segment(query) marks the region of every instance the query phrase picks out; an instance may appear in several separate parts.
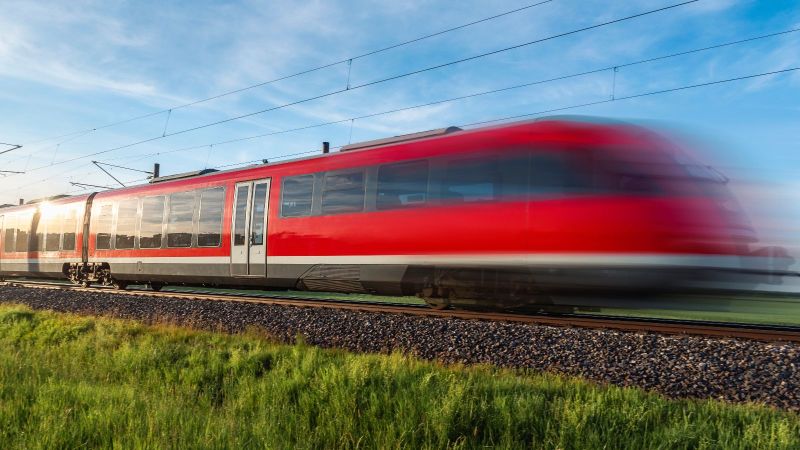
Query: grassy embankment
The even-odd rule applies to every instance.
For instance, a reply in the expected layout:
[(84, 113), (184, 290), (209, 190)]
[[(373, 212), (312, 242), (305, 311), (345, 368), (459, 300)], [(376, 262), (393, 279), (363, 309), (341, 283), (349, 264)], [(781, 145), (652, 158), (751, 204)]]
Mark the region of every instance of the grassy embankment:
[(276, 344), (255, 332), (231, 336), (164, 326), (150, 327), (130, 322), (32, 311), (20, 306), (0, 306), (0, 448), (146, 447), (151, 448), (324, 448), (347, 447), (373, 448), (514, 447), (553, 448), (800, 448), (800, 416), (756, 406), (738, 406), (708, 401), (673, 401), (632, 389), (600, 387), (576, 379), (483, 367), (442, 366), (399, 355), (358, 355), (299, 344), (290, 346)]

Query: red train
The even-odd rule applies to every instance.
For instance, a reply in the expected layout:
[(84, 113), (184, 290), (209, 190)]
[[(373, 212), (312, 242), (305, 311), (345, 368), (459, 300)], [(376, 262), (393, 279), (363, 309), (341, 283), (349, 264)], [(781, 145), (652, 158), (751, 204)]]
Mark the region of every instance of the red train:
[(120, 288), (132, 283), (149, 283), (155, 290), (166, 284), (192, 284), (423, 296), (432, 306), (462, 305), (505, 307), (540, 301), (550, 291), (676, 287), (702, 276), (752, 269), (759, 263), (752, 255), (753, 233), (739, 213), (718, 172), (690, 163), (680, 149), (655, 133), (635, 126), (554, 118), (468, 131), (452, 128), (345, 146), (340, 152), (234, 170), (159, 178), (150, 184), (0, 209), (0, 276), (66, 277), (76, 283), (110, 285)]

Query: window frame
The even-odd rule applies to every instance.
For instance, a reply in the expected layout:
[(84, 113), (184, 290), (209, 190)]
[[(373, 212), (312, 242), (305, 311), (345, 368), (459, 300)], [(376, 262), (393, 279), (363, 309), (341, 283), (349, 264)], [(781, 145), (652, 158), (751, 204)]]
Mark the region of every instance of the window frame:
[[(61, 229), (60, 246), (62, 252), (69, 251), (75, 252), (78, 248), (78, 237), (81, 233), (78, 229), (82, 226), (82, 222), (79, 209), (73, 206), (69, 206), (64, 210), (62, 215), (63, 221)], [(73, 234), (72, 243), (72, 248), (66, 248), (66, 242), (67, 234), (71, 234)], [(66, 226), (68, 223), (68, 217), (74, 217), (74, 225), (71, 231)]]
[[(280, 202), (281, 206), (280, 217), (285, 218), (307, 217), (315, 215), (314, 210), (316, 194), (318, 190), (317, 185), (317, 178), (319, 178), (316, 173), (311, 173), (309, 174), (304, 174), (288, 176), (283, 177), (281, 181), (281, 195)], [(293, 180), (299, 178), (303, 178), (306, 177), (310, 177), (311, 181), (311, 192), (309, 200), (308, 214), (294, 215), (287, 215), (284, 208), (285, 204), (286, 188), (286, 181)]]
[[(166, 248), (172, 249), (179, 248), (191, 248), (196, 247), (196, 239), (197, 235), (196, 231), (198, 209), (198, 190), (194, 189), (187, 191), (178, 191), (167, 194), (168, 202), (166, 217), (165, 221), (166, 227), (164, 235), (166, 240)], [(170, 219), (173, 209), (173, 196), (176, 196), (186, 194), (187, 198), (191, 196), (193, 204), (192, 215), (190, 222), (190, 231), (191, 229), (189, 245), (184, 246), (176, 246), (170, 245), (169, 235), (170, 233)]]
[[(2, 220), (2, 246), (0, 249), (3, 253), (15, 253), (16, 238), (16, 217), (12, 214), (5, 214), (0, 217)], [(11, 242), (13, 242), (13, 245), (11, 245), (11, 250), (7, 250), (8, 246), (7, 241), (7, 237), (8, 223), (10, 217), (14, 217), (14, 225), (11, 229), (13, 238), (12, 236)]]
[[(44, 223), (46, 226), (44, 230), (44, 249), (39, 251), (50, 252), (60, 252), (62, 247), (64, 222), (64, 207), (59, 207), (54, 211), (50, 211), (50, 214), (45, 215)], [(54, 250), (50, 250), (49, 239), (51, 234), (57, 234), (57, 248)], [(50, 229), (54, 222), (56, 222), (58, 230), (58, 233), (52, 233)], [(54, 216), (57, 220), (53, 221)], [(55, 213), (52, 217), (49, 215)]]
[[(110, 202), (104, 203), (98, 205), (97, 221), (94, 225), (95, 230), (94, 239), (94, 246), (95, 250), (105, 250), (103, 251), (113, 250), (116, 209), (116, 202)], [(111, 209), (108, 228), (108, 238), (109, 240), (108, 247), (101, 248), (98, 243), (99, 239), (101, 233), (99, 231), (102, 212), (105, 207), (110, 207)]]
[[(431, 196), (432, 164), (430, 159), (417, 159), (413, 160), (407, 160), (383, 164), (376, 166), (375, 185), (375, 211), (385, 211), (414, 208), (427, 206), (431, 204)], [(390, 168), (394, 168), (399, 166), (414, 165), (415, 164), (423, 164), (425, 169), (425, 186), (424, 193), (425, 197), (422, 202), (397, 206), (381, 206), (380, 198), (381, 188), (381, 171)]]
[[(194, 238), (198, 248), (218, 248), (222, 246), (224, 233), (225, 221), (226, 196), (227, 190), (225, 186), (215, 186), (197, 190), (196, 207), (196, 223), (195, 238)], [(220, 189), (222, 193), (221, 200), (221, 215), (219, 225), (219, 242), (215, 245), (200, 245), (200, 231), (203, 208), (203, 193)]]
[[(160, 194), (141, 197), (139, 199), (140, 206), (137, 224), (136, 243), (136, 249), (143, 250), (155, 250), (165, 248), (167, 210), (168, 212), (167, 203), (168, 194)], [(142, 223), (145, 218), (145, 201), (149, 199), (155, 199), (160, 197), (161, 201), (160, 241), (158, 246), (152, 247), (141, 247), (143, 225)]]
[[(3, 225), (4, 229), (3, 238), (3, 253), (16, 253), (16, 232), (17, 214), (5, 214), (4, 217), (4, 221)], [(12, 230), (12, 239), (8, 240), (9, 221), (13, 221), (13, 225), (10, 229)]]
[[(325, 172), (322, 181), (322, 187), (320, 195), (320, 215), (331, 215), (346, 214), (361, 213), (367, 211), (366, 203), (367, 197), (367, 167), (357, 167)], [(325, 196), (330, 192), (353, 190), (355, 188), (350, 188), (328, 189), (328, 183), (330, 177), (352, 174), (361, 174), (361, 208), (357, 210), (335, 211), (325, 211)]]
[[(30, 237), (32, 217), (32, 213), (26, 213), (20, 213), (16, 215), (15, 230), (16, 230), (15, 237), (15, 253), (28, 253), (30, 250)], [(24, 246), (24, 250), (19, 250), (20, 238), (20, 233), (23, 229), (20, 228), (20, 223), (27, 223), (27, 227), (23, 230), (26, 232), (26, 237)]]
[[(114, 214), (114, 222), (112, 239), (114, 250), (133, 250), (137, 248), (138, 240), (138, 229), (139, 217), (141, 209), (140, 200), (139, 198), (128, 198), (126, 199), (121, 199), (115, 203)], [(133, 220), (133, 245), (130, 247), (124, 247), (120, 248), (117, 244), (119, 239), (118, 232), (120, 216), (120, 211), (124, 203), (133, 203), (134, 201), (136, 205), (136, 211)]]
[[(440, 204), (461, 204), (466, 205), (476, 203), (487, 203), (496, 202), (502, 198), (502, 180), (500, 168), (500, 157), (493, 160), (489, 158), (494, 153), (482, 152), (475, 152), (453, 157), (448, 157), (442, 158), (442, 166), (439, 174), (440, 178), (437, 194), (437, 199)], [(445, 191), (452, 185), (451, 181), (451, 169), (460, 167), (463, 170), (464, 165), (476, 163), (479, 166), (483, 166), (485, 173), (492, 176), (492, 180), (490, 184), (492, 188), (491, 198), (475, 198), (468, 200), (463, 199), (459, 202), (453, 201), (450, 196), (445, 195)], [(474, 185), (486, 184), (488, 183), (470, 183)], [(488, 162), (492, 162), (492, 167), (488, 168)], [(459, 173), (463, 174), (463, 171), (458, 172), (454, 171), (453, 173)], [(462, 186), (467, 185), (462, 182)]]

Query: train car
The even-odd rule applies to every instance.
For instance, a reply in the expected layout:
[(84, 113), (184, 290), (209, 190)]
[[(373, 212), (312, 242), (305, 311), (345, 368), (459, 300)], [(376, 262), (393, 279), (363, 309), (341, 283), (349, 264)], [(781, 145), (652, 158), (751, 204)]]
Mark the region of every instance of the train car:
[[(563, 290), (652, 289), (681, 286), (687, 279), (749, 269), (754, 236), (726, 189), (723, 177), (709, 168), (692, 163), (681, 149), (648, 130), (628, 125), (549, 119), (467, 131), (451, 128), (345, 146), (340, 152), (222, 172), (200, 173), (155, 180), (148, 185), (105, 191), (82, 200), (90, 212), (82, 261), (70, 261), (66, 274), (77, 283), (98, 283), (123, 288), (130, 283), (148, 283), (157, 289), (167, 283), (313, 290), (392, 295), (420, 295), (432, 306), (506, 307), (541, 301), (546, 293)], [(0, 274), (30, 274), (36, 270), (6, 272), (4, 261)], [(28, 261), (40, 254), (28, 252)]]
[(15, 276), (54, 278), (68, 277), (70, 267), (82, 262), (86, 255), (84, 251), (84, 221), (89, 195), (75, 197), (46, 199), (30, 202), (24, 205), (0, 208), (0, 276), (10, 277)]

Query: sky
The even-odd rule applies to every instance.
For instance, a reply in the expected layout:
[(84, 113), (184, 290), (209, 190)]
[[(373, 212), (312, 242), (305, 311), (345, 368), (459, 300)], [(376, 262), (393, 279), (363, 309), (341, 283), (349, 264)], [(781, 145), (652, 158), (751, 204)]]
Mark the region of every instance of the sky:
[[(290, 1), (98, 1), (0, 1), (0, 142), (24, 146), (0, 156), (0, 170), (25, 172), (0, 176), (0, 203), (85, 191), (70, 182), (112, 186), (117, 183), (90, 162), (94, 160), (145, 171), (158, 161), (164, 174), (239, 164), (318, 150), (323, 140), (335, 147), (353, 142), (453, 125), (462, 125), (549, 110), (632, 121), (691, 135), (710, 143), (702, 156), (731, 178), (731, 187), (752, 219), (772, 240), (797, 245), (800, 211), (800, 70), (649, 96), (625, 99), (639, 94), (800, 67), (800, 31), (731, 46), (431, 106), (354, 120), (350, 118), (598, 69), (777, 32), (800, 28), (800, 7), (796, 0), (705, 0), (385, 82), (363, 84), (673, 5), (682, 0), (556, 0), (348, 62), (358, 55), (533, 4), (535, 0), (483, 1), (408, 0), (403, 2), (370, 0)], [(179, 106), (337, 61), (344, 63), (186, 107)], [(191, 131), (186, 130), (336, 91), (343, 92)], [(105, 166), (124, 184), (142, 183), (147, 174)], [(282, 131), (335, 121), (340, 123), (289, 132)], [(150, 116), (107, 127), (102, 126), (144, 115)], [(225, 144), (221, 142), (261, 135), (265, 136)], [(603, 101), (593, 106), (569, 107)]]

